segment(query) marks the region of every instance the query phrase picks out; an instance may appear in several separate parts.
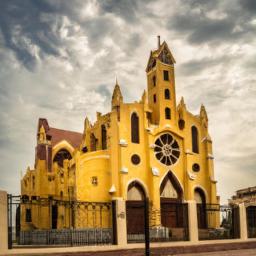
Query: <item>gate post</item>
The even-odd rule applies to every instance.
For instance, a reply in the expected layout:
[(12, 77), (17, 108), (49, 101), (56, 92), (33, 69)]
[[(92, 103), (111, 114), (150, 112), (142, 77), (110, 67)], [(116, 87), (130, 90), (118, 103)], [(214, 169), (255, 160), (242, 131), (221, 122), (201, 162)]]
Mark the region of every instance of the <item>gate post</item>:
[(116, 219), (116, 235), (117, 245), (121, 245), (122, 246), (127, 245), (127, 236), (126, 211), (126, 201), (122, 198), (115, 198), (112, 200), (116, 200), (116, 215), (114, 216)]
[(188, 219), (189, 237), (189, 241), (193, 242), (197, 242), (198, 240), (198, 228), (197, 211), (197, 206), (196, 201), (192, 200), (188, 200), (190, 201), (187, 201), (188, 205)]
[(0, 190), (0, 228), (1, 226), (0, 235), (0, 251), (3, 252), (7, 251), (8, 249), (8, 218), (7, 211), (8, 213), (7, 206), (7, 192), (5, 191)]
[(240, 203), (239, 206), (239, 213), (240, 229), (240, 239), (246, 240), (248, 238), (247, 223), (247, 219), (246, 208), (244, 203)]

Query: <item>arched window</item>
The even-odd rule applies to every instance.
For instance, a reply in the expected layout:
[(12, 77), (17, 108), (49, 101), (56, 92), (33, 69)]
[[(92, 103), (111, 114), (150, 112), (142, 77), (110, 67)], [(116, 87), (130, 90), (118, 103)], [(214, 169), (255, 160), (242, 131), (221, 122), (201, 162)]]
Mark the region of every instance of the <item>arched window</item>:
[(169, 89), (165, 89), (164, 95), (165, 93), (165, 99), (170, 99), (170, 90)]
[(179, 183), (178, 182), (174, 175), (170, 172), (168, 172), (161, 184), (160, 189), (160, 197), (164, 199), (180, 200), (181, 202), (183, 195), (183, 193)]
[(197, 153), (199, 153), (198, 136), (198, 131), (196, 127), (194, 126), (193, 125), (191, 129), (192, 143), (192, 152)]
[(57, 162), (59, 166), (63, 167), (63, 161), (67, 159), (70, 160), (72, 157), (69, 151), (65, 149), (60, 149), (56, 154), (53, 160), (53, 162)]
[(134, 181), (134, 182), (131, 183), (128, 188), (127, 196), (127, 200), (136, 201), (143, 201), (145, 198), (145, 193), (143, 188), (139, 183)]
[(153, 84), (153, 86), (156, 86), (156, 76), (153, 76), (152, 80)]
[(96, 147), (97, 140), (94, 134), (92, 133), (91, 132), (90, 139), (90, 150), (92, 151), (96, 151), (97, 145)]
[(102, 146), (102, 150), (108, 149), (107, 148), (107, 131), (105, 125), (102, 125), (101, 128), (101, 132)]
[(165, 108), (165, 119), (171, 119), (171, 109), (169, 108)]
[(139, 143), (139, 118), (137, 114), (135, 113), (133, 113), (131, 117), (131, 139), (132, 143)]

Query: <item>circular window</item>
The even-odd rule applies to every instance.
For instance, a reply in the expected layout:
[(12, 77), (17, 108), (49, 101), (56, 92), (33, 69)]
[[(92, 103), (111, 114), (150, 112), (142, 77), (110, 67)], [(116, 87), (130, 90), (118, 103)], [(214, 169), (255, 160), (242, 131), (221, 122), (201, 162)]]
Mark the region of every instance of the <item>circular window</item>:
[(154, 150), (156, 158), (162, 163), (169, 166), (170, 165), (174, 164), (178, 160), (180, 153), (179, 146), (177, 142), (172, 136), (171, 134), (167, 133), (166, 134), (162, 134), (155, 142), (155, 145)]
[(132, 154), (131, 160), (133, 164), (138, 165), (140, 163), (140, 159), (139, 155), (135, 154), (133, 156)]
[(195, 172), (199, 172), (200, 170), (200, 165), (196, 163), (194, 165), (193, 163), (192, 170)]

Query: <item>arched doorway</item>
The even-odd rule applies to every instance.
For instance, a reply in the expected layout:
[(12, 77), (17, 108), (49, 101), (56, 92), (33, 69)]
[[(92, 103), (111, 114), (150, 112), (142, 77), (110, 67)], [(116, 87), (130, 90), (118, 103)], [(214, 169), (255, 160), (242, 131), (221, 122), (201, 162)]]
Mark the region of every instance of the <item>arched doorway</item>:
[(128, 187), (127, 195), (126, 208), (127, 228), (127, 231), (128, 235), (131, 234), (143, 234), (144, 232), (144, 210), (145, 192), (142, 186), (136, 181), (135, 181), (131, 183), (130, 183)]
[(161, 218), (161, 222), (162, 226), (170, 228), (182, 227), (183, 225), (184, 220), (183, 215), (182, 200), (183, 194), (182, 189), (179, 184), (175, 176), (170, 172), (169, 172), (164, 179), (160, 187), (160, 196)]
[(196, 201), (197, 205), (197, 210), (198, 228), (201, 229), (206, 229), (207, 227), (207, 221), (206, 204), (206, 199), (205, 194), (202, 189), (198, 188), (196, 188), (194, 192), (194, 200)]

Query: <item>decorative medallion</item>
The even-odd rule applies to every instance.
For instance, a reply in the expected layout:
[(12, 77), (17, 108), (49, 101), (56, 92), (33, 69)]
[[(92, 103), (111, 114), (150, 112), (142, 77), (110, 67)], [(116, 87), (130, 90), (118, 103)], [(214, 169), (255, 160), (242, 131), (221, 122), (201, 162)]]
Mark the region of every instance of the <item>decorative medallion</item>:
[(155, 149), (154, 147), (155, 156), (161, 163), (166, 165), (169, 166), (175, 163), (178, 159), (180, 155), (180, 153), (179, 146), (177, 142), (170, 133), (166, 133), (161, 135), (157, 138), (155, 142)]

